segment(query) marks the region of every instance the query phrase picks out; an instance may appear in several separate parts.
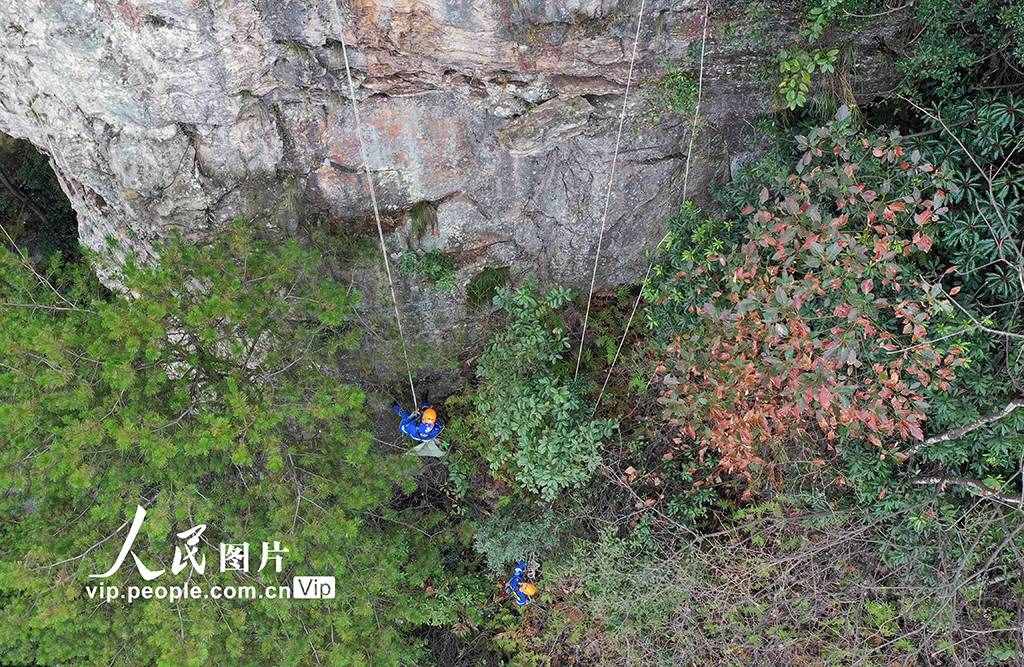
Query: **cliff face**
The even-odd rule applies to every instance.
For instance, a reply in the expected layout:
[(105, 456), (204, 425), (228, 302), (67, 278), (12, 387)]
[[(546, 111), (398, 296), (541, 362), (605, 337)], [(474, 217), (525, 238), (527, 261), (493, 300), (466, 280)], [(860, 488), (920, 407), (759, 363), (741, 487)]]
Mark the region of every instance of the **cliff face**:
[[(369, 213), (342, 64), (340, 39), (349, 44), (369, 157), (396, 251), (409, 246), (443, 249), (456, 257), (461, 285), (484, 266), (511, 266), (547, 279), (579, 285), (588, 283), (639, 2), (618, 0), (15, 0), (0, 6), (0, 130), (29, 140), (49, 155), (78, 213), (80, 237), (87, 246), (150, 254), (154, 242), (174, 231), (197, 237), (237, 215), (264, 217), (287, 230), (329, 222), (334, 229), (364, 229)], [(681, 184), (690, 118), (652, 103), (653, 84), (668, 65), (695, 73), (704, 4), (696, 0), (649, 0), (644, 14), (637, 76), (611, 203), (600, 283), (628, 280), (644, 270), (645, 251), (661, 233), (660, 225), (681, 203)], [(712, 5), (701, 129), (690, 180), (694, 194), (758, 149), (753, 119), (770, 108), (774, 55), (794, 34), (795, 11), (757, 2), (746, 5), (716, 1)], [(411, 321), (430, 320), (424, 331), (441, 331), (463, 319), (462, 291), (440, 297), (407, 278), (402, 290)], [(849, 73), (853, 88), (861, 93), (886, 84), (879, 34), (861, 34), (849, 45), (867, 65)], [(430, 210), (430, 229), (413, 234), (410, 209)]]

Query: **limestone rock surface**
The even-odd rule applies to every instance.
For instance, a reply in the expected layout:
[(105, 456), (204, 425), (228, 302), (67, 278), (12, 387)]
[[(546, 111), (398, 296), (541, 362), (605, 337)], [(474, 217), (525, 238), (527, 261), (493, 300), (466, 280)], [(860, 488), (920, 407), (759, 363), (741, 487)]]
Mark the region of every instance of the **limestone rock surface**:
[[(472, 329), (479, 316), (465, 308), (465, 285), (485, 266), (499, 266), (578, 287), (589, 283), (640, 0), (8, 0), (0, 5), (0, 131), (29, 140), (49, 155), (78, 214), (81, 240), (88, 246), (149, 257), (159, 240), (177, 232), (196, 239), (236, 216), (260, 218), (294, 234), (307, 227), (331, 227), (341, 242), (367, 232), (370, 211), (343, 63), (343, 43), (351, 60), (368, 159), (387, 221), (391, 254), (440, 249), (456, 259), (459, 284), (446, 294), (401, 271), (400, 295), (412, 336), (462, 341), (451, 332)], [(599, 285), (620, 283), (640, 275), (667, 219), (683, 201), (682, 176), (691, 127), (689, 114), (658, 105), (658, 81), (667, 68), (697, 73), (704, 4), (694, 0), (647, 0), (641, 26), (638, 59), (609, 210)], [(775, 55), (797, 32), (800, 13), (787, 3), (714, 1), (711, 8), (699, 133), (689, 179), (691, 196), (702, 197), (709, 184), (758, 152), (761, 144), (755, 120), (771, 110)], [(869, 96), (892, 80), (882, 50), (884, 26), (841, 45), (857, 54), (847, 76), (852, 92)], [(385, 303), (378, 270), (361, 275), (371, 308)], [(426, 231), (410, 211), (431, 210)]]

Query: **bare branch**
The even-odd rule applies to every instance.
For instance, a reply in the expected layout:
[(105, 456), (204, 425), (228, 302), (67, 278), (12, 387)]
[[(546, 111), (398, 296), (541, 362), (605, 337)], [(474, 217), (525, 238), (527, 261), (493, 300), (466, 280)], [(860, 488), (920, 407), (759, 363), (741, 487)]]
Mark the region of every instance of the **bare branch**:
[(36, 218), (45, 226), (48, 222), (47, 216), (39, 206), (33, 201), (31, 197), (14, 183), (2, 169), (0, 169), (0, 182), (11, 195), (31, 211)]
[(0, 306), (7, 307), (28, 308), (26, 309), (41, 310), (64, 311), (79, 311), (79, 308), (71, 308), (51, 305), (29, 304), (22, 303), (0, 302)]
[(126, 521), (107, 536), (87, 549), (79, 555), (71, 558), (66, 559), (38, 569), (51, 569), (60, 565), (78, 560), (84, 557), (97, 548), (114, 537), (116, 534), (127, 526), (128, 522)]
[(1011, 401), (998, 411), (991, 413), (967, 424), (939, 435), (933, 436), (920, 443), (907, 453), (911, 455), (915, 454), (922, 448), (960, 438), (967, 434), (1005, 418), (1017, 409), (1024, 406), (1024, 398), (1018, 398)]
[(1003, 330), (994, 329), (983, 324), (969, 311), (960, 304), (948, 293), (940, 285), (940, 289), (946, 298), (959, 310), (970, 319), (977, 328), (990, 334), (1009, 338), (1024, 339), (1024, 335), (1014, 333)]
[(914, 5), (914, 2), (906, 2), (908, 3), (876, 13), (870, 14), (861, 14), (845, 11), (843, 15), (855, 18), (876, 18), (898, 12), (910, 8)]
[(981, 497), (995, 500), (1018, 507), (1022, 507), (1020, 498), (995, 491), (984, 485), (980, 481), (966, 478), (933, 476), (935, 477), (923, 477), (912, 480), (912, 484), (930, 486), (938, 485), (943, 492), (948, 485), (968, 488)]

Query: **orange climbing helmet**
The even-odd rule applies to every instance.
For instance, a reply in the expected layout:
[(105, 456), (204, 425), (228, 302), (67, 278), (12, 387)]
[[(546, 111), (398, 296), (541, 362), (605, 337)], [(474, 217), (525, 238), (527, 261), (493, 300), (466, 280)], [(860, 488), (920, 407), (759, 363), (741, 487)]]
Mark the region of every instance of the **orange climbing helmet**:
[(432, 407), (427, 407), (422, 413), (421, 418), (421, 422), (425, 424), (432, 424), (436, 423), (437, 419), (437, 414), (436, 410)]

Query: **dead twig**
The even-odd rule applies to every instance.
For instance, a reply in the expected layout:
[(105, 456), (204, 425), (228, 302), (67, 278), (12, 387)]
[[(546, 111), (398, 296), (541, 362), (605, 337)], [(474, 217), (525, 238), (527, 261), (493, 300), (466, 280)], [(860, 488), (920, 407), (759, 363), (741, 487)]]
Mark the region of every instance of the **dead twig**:
[(977, 480), (967, 478), (955, 477), (934, 476), (930, 477), (922, 477), (911, 480), (914, 485), (939, 486), (941, 490), (951, 485), (970, 489), (982, 497), (999, 501), (1017, 507), (1022, 507), (1020, 497), (1008, 495), (989, 488)]

